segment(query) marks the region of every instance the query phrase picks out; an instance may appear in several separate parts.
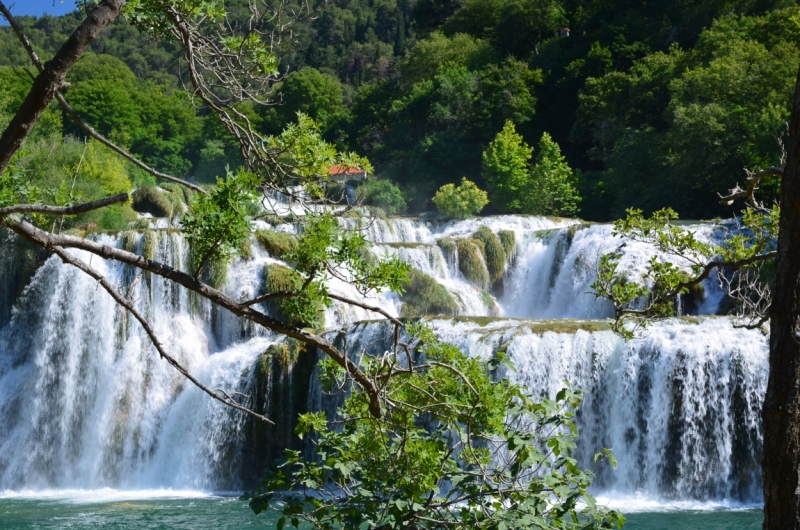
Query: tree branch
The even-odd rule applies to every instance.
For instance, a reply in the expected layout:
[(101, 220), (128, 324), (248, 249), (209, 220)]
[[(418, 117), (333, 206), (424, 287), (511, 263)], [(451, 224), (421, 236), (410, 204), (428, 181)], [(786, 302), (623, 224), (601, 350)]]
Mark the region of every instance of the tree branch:
[[(66, 113), (72, 118), (75, 123), (91, 137), (95, 139), (125, 158), (138, 167), (158, 178), (171, 181), (187, 187), (200, 193), (207, 193), (204, 189), (185, 180), (162, 173), (147, 165), (134, 156), (107, 139), (79, 117), (75, 111), (64, 98), (62, 94), (57, 91), (55, 97)], [(43, 72), (44, 68), (32, 46), (19, 25), (6, 6), (0, 2), (0, 12), (7, 20), (39, 72)]]
[[(735, 271), (749, 265), (759, 262), (775, 258), (777, 254), (776, 250), (765, 253), (756, 255), (736, 261), (712, 261), (707, 263), (699, 274), (690, 280), (677, 284), (675, 288), (668, 292), (660, 296), (646, 308), (641, 310), (620, 308), (615, 305), (615, 313), (619, 316), (625, 315), (638, 317), (646, 317), (652, 314), (659, 308), (673, 299), (685, 289), (698, 285), (703, 281), (708, 278), (712, 270), (725, 267)], [(613, 298), (607, 297), (611, 299), (612, 303), (614, 302)]]
[(733, 189), (729, 190), (729, 194), (725, 196), (720, 195), (720, 204), (727, 206), (733, 205), (734, 200), (743, 199), (754, 208), (759, 208), (760, 206), (756, 200), (754, 194), (758, 187), (758, 185), (763, 178), (772, 176), (783, 177), (783, 169), (774, 166), (757, 172), (752, 172), (748, 171), (748, 176), (745, 181), (746, 189), (742, 190), (737, 184)]
[(130, 196), (126, 193), (122, 193), (114, 196), (108, 197), (94, 201), (73, 206), (68, 206), (64, 207), (35, 204), (23, 204), (0, 208), (0, 216), (21, 213), (39, 213), (49, 215), (75, 215), (98, 209), (113, 204), (127, 202)]
[(374, 312), (379, 313), (398, 326), (403, 326), (403, 322), (381, 308), (380, 307), (368, 305), (358, 301), (329, 293), (328, 296), (333, 299)]
[(48, 232), (22, 220), (7, 217), (0, 220), (0, 225), (6, 226), (19, 235), (39, 247), (50, 250), (55, 247), (78, 248), (107, 259), (115, 260), (158, 275), (177, 283), (236, 315), (317, 348), (325, 353), (346, 370), (357, 384), (361, 386), (370, 398), (370, 412), (377, 418), (382, 416), (380, 394), (374, 382), (354, 363), (327, 340), (298, 328), (287, 325), (267, 315), (245, 306), (224, 293), (185, 273), (161, 263), (153, 261), (133, 253), (79, 237)]
[(54, 97), (57, 91), (63, 88), (67, 72), (85, 51), (93, 40), (115, 19), (125, 4), (125, 0), (103, 0), (78, 27), (36, 78), (31, 89), (8, 126), (0, 137), (0, 172), (4, 171), (31, 131), (41, 114)]
[(250, 300), (245, 301), (240, 304), (243, 307), (249, 307), (257, 304), (262, 302), (280, 298), (284, 298), (292, 296), (298, 293), (294, 291), (281, 291), (279, 292), (269, 293), (262, 295)]
[(134, 308), (132, 303), (129, 299), (122, 296), (103, 276), (88, 265), (70, 255), (61, 247), (55, 246), (51, 249), (64, 262), (79, 269), (96, 280), (111, 296), (117, 303), (131, 313), (142, 326), (161, 357), (174, 367), (183, 375), (196, 386), (214, 399), (226, 405), (241, 411), (261, 421), (274, 425), (271, 420), (239, 404), (225, 392), (220, 390), (225, 397), (222, 397), (207, 387), (193, 376), (175, 359), (167, 353), (159, 341), (148, 321)]

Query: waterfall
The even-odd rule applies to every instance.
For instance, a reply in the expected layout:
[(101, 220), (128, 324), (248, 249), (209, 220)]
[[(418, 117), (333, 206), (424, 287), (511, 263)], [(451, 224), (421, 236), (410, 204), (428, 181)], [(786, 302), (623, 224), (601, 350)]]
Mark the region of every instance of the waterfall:
[[(583, 467), (593, 468), (593, 455), (602, 448), (611, 448), (620, 465), (615, 471), (605, 464), (599, 468), (593, 489), (607, 496), (644, 495), (650, 498), (755, 501), (761, 497), (760, 467), (761, 441), (760, 412), (768, 375), (767, 339), (761, 332), (734, 328), (729, 318), (705, 317), (698, 319), (674, 319), (653, 325), (646, 336), (627, 343), (610, 331), (608, 321), (585, 322), (557, 320), (541, 321), (498, 319), (479, 321), (468, 319), (433, 319), (428, 322), (438, 337), (458, 346), (468, 354), (489, 360), (497, 351), (505, 351), (516, 368), (504, 376), (535, 394), (552, 398), (566, 383), (587, 391), (576, 421), (579, 431), (577, 456)], [(362, 323), (349, 330), (351, 354), (374, 353), (389, 347), (393, 328), (385, 323)], [(318, 396), (314, 406), (324, 407)]]
[[(297, 412), (336, 406), (323, 398), (313, 378), (314, 352), (306, 352), (289, 364), (264, 353), (284, 339), (240, 319), (164, 279), (77, 251), (73, 253), (103, 273), (152, 323), (165, 348), (208, 386), (247, 394), (247, 403), (277, 422), (275, 427), (263, 427), (205, 396), (160, 359), (141, 328), (91, 278), (51, 257), (35, 252), (5, 232), (0, 234), (5, 252), (0, 258), (0, 489), (90, 488), (238, 490), (256, 485), (262, 469), (286, 447), (300, 447), (291, 430)], [(462, 318), (431, 318), (435, 333), (472, 355), (489, 356), (503, 348), (518, 367), (507, 376), (538, 394), (553, 395), (565, 381), (589, 391), (579, 412), (580, 460), (588, 466), (595, 451), (609, 446), (620, 462), (617, 470), (599, 468), (595, 485), (597, 492), (620, 496), (640, 494), (650, 498), (759, 500), (760, 409), (767, 377), (767, 340), (760, 332), (735, 329), (726, 317), (679, 318), (652, 326), (644, 337), (626, 343), (608, 331), (609, 306), (587, 293), (594, 278), (593, 266), (601, 253), (619, 250), (621, 269), (635, 275), (652, 253), (646, 246), (614, 237), (609, 225), (583, 225), (576, 221), (514, 215), (445, 222), (409, 218), (341, 219), (346, 229), (364, 228), (376, 256), (396, 256), (434, 279), (453, 295)], [(442, 250), (442, 238), (471, 238), (480, 225), (515, 233), (516, 247), (500, 283), (486, 290), (470, 282), (459, 269), (457, 257)], [(186, 268), (188, 247), (180, 233), (158, 220), (149, 229), (95, 236), (106, 244), (126, 248), (179, 268)], [(385, 347), (388, 327), (367, 310), (336, 303), (325, 311), (325, 328), (345, 330), (349, 349)], [(222, 290), (242, 301), (263, 291), (265, 265), (280, 263), (253, 241), (251, 256), (230, 263)], [(702, 295), (683, 300), (685, 314), (715, 315), (723, 297), (715, 281), (707, 280)], [(401, 316), (402, 295), (381, 293), (364, 300)], [(332, 280), (330, 291), (354, 299), (364, 299), (351, 285)], [(700, 238), (717, 238), (714, 225), (696, 225)], [(271, 226), (260, 222), (258, 228), (297, 233), (295, 225)]]

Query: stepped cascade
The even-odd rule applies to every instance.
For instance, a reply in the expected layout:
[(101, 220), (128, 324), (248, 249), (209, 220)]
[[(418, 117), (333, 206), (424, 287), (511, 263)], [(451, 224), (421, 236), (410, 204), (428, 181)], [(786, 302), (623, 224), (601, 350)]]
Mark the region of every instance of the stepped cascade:
[[(537, 394), (552, 395), (566, 382), (589, 391), (578, 415), (580, 460), (588, 467), (595, 451), (611, 447), (619, 462), (619, 469), (599, 468), (594, 486), (597, 495), (678, 500), (753, 502), (760, 501), (761, 403), (766, 388), (768, 340), (761, 331), (737, 329), (728, 318), (715, 316), (724, 298), (714, 280), (706, 280), (703, 291), (680, 301), (680, 317), (654, 325), (641, 337), (627, 343), (609, 331), (610, 306), (589, 293), (599, 255), (616, 249), (622, 253), (621, 266), (634, 273), (653, 253), (648, 247), (613, 237), (609, 225), (584, 225), (574, 220), (515, 216), (500, 216), (442, 223), (409, 218), (341, 219), (347, 228), (365, 230), (377, 256), (394, 255), (408, 262), (442, 296), (434, 302), (413, 293), (383, 293), (370, 300), (397, 316), (411, 315), (410, 308), (429, 308), (430, 322), (437, 335), (473, 355), (490, 356), (505, 350), (517, 367), (505, 375)], [(124, 292), (152, 323), (164, 346), (206, 385), (250, 395), (250, 405), (276, 421), (274, 428), (255, 425), (239, 413), (208, 399), (158, 356), (142, 330), (91, 278), (51, 256), (35, 267), (20, 257), (25, 245), (4, 232), (3, 247), (13, 249), (0, 258), (0, 402), (0, 490), (84, 488), (241, 490), (256, 485), (262, 469), (285, 448), (299, 445), (292, 433), (292, 418), (304, 410), (331, 407), (314, 381), (315, 352), (290, 351), (283, 339), (220, 310), (162, 278), (94, 257), (93, 264)], [(188, 258), (188, 247), (181, 234), (160, 221), (144, 229), (95, 236), (107, 244), (126, 248), (181, 269)], [(352, 353), (382, 347), (390, 337), (389, 327), (364, 309), (335, 304), (325, 312), (325, 328), (345, 330)], [(256, 295), (264, 286), (265, 268), (284, 263), (265, 250), (254, 235), (250, 257), (232, 262), (220, 282), (227, 293), (239, 299)], [(360, 298), (354, 288), (334, 280), (330, 291), (352, 298)], [(694, 227), (703, 238), (714, 239), (720, 228), (705, 224)], [(259, 230), (294, 233), (295, 226), (258, 224)], [(488, 250), (495, 238), (503, 245), (502, 261)]]

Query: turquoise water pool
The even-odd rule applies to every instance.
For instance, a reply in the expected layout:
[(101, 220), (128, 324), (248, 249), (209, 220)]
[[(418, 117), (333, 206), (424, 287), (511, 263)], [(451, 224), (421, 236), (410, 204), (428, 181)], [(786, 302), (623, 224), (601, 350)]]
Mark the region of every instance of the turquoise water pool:
[[(255, 516), (246, 503), (233, 496), (202, 496), (195, 492), (172, 492), (168, 491), (126, 492), (100, 490), (95, 492), (69, 491), (11, 494), (0, 494), (0, 528), (25, 530), (42, 529), (133, 529), (138, 530), (207, 529), (222, 530), (275, 528), (275, 518), (265, 515)], [(637, 512), (626, 514), (628, 521), (625, 528), (632, 530), (757, 530), (761, 528), (762, 514), (760, 509), (731, 509), (727, 508), (687, 509), (668, 508), (663, 511)]]

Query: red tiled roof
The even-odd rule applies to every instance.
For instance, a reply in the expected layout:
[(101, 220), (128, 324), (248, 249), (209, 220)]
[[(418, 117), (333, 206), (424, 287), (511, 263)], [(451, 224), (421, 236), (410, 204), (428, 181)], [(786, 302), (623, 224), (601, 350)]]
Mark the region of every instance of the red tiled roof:
[(354, 167), (345, 167), (337, 165), (333, 165), (330, 170), (330, 175), (356, 174), (364, 173), (365, 171), (361, 169)]

